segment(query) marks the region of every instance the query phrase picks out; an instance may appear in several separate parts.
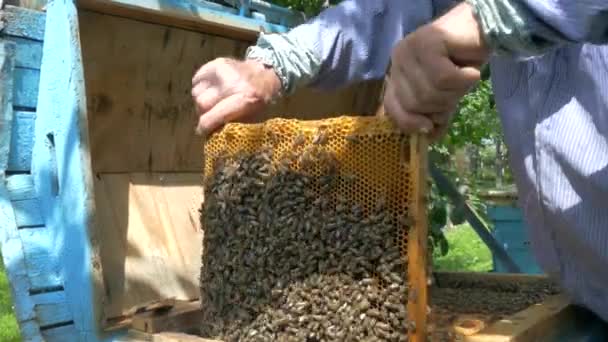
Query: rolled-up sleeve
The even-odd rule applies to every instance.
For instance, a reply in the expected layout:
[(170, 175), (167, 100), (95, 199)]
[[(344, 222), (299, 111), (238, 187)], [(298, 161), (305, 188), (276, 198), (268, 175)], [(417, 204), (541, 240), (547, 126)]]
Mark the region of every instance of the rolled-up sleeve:
[(497, 54), (520, 56), (530, 56), (543, 54), (550, 49), (572, 43), (582, 43), (603, 44), (608, 43), (608, 1), (604, 0), (466, 0), (472, 5), (481, 25), (488, 43)]
[(257, 44), (248, 50), (247, 57), (261, 60), (274, 67), (283, 84), (284, 92), (289, 93), (296, 88), (304, 85), (324, 89), (338, 88), (354, 82), (382, 78), (386, 72), (393, 46), (408, 33), (431, 20), (434, 15), (432, 0), (345, 0), (338, 5), (324, 11), (318, 16), (284, 34), (276, 34), (262, 35)]

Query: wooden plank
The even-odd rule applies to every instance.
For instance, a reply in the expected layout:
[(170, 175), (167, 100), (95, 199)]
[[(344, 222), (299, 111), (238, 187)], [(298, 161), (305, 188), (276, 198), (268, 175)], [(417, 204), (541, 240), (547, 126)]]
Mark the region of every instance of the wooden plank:
[(408, 332), (410, 341), (417, 342), (426, 342), (427, 324), (427, 309), (428, 299), (427, 282), (428, 250), (427, 245), (428, 237), (427, 214), (427, 182), (428, 178), (427, 167), (427, 154), (428, 144), (424, 135), (412, 135), (411, 140), (410, 164), (412, 181), (412, 196), (413, 202), (410, 207), (414, 211), (410, 215), (413, 222), (413, 229), (409, 230), (407, 243), (408, 263), (408, 281), (410, 289), (414, 289), (417, 293), (416, 298), (410, 297), (408, 301), (408, 320), (415, 322), (415, 327)]
[(14, 213), (7, 191), (3, 183), (0, 183), (0, 231), (2, 255), (11, 291), (11, 297), (13, 301), (15, 313), (20, 326), (21, 333), (24, 340), (40, 341), (41, 337), (38, 324), (34, 320), (35, 316), (34, 309), (34, 303), (29, 293), (30, 287), (30, 283), (23, 250), (23, 246), (15, 220)]
[(53, 248), (55, 244), (51, 234), (47, 228), (36, 228), (32, 229), (22, 229), (18, 231), (23, 244), (24, 259), (30, 284), (30, 290), (35, 292), (50, 289), (62, 288), (64, 284), (62, 275), (60, 271), (60, 263), (56, 255), (53, 254)]
[(10, 5), (6, 5), (4, 8), (4, 17), (6, 24), (4, 28), (3, 34), (41, 41), (43, 40), (45, 27), (45, 14), (42, 12)]
[(69, 309), (64, 291), (56, 291), (54, 292), (44, 293), (32, 296), (32, 300), (35, 302), (34, 310), (36, 314), (36, 319), (42, 327), (68, 322), (72, 321), (72, 314)]
[(16, 67), (14, 72), (13, 107), (34, 108), (36, 107), (39, 88), (40, 74), (40, 70)]
[(563, 327), (568, 325), (576, 319), (575, 315), (576, 311), (570, 304), (569, 299), (564, 295), (557, 295), (549, 298), (542, 303), (530, 307), (514, 315), (498, 321), (475, 335), (465, 337), (465, 342), (510, 342), (514, 341), (523, 342), (529, 342), (547, 340), (549, 334), (558, 331), (562, 331)]
[(132, 329), (148, 333), (157, 333), (165, 331), (181, 332), (185, 332), (199, 329), (202, 318), (202, 313), (201, 304), (198, 300), (194, 302), (177, 302), (171, 309), (159, 312), (155, 310), (135, 315), (132, 320)]
[(13, 119), (13, 105), (12, 100), (15, 51), (16, 47), (14, 43), (4, 40), (0, 40), (0, 171), (3, 175), (8, 166), (8, 157), (10, 149), (11, 135)]
[(15, 111), (13, 120), (12, 131), (8, 163), (8, 171), (13, 171), (22, 172), (29, 171), (31, 167), (31, 161), (34, 139), (33, 139), (35, 120), (35, 112), (19, 111)]
[(136, 1), (120, 0), (78, 0), (79, 8), (126, 18), (136, 19), (144, 22), (208, 33), (220, 36), (253, 42), (261, 30), (268, 33), (286, 31), (285, 27), (213, 10), (188, 3), (186, 6), (180, 5), (180, 1), (167, 1), (162, 4), (152, 0), (140, 0)]
[(45, 225), (44, 219), (41, 212), (40, 201), (36, 198), (31, 199), (21, 200), (12, 202), (16, 220), (18, 228), (24, 228), (39, 227)]
[(200, 174), (99, 174), (95, 182), (95, 192), (99, 223), (103, 233), (100, 238), (101, 254), (107, 296), (105, 300), (105, 313), (107, 318), (120, 317), (128, 314), (130, 309), (147, 302), (174, 297), (179, 300), (197, 299), (199, 295), (198, 276), (199, 278), (202, 232), (198, 223), (198, 212), (193, 223), (193, 201), (201, 202), (202, 194)]
[(42, 42), (29, 39), (10, 36), (6, 36), (2, 38), (16, 43), (16, 49), (15, 66), (17, 67), (33, 69), (40, 69), (42, 56)]
[[(45, 0), (6, 0), (4, 4), (10, 5), (17, 6), (34, 10), (40, 11), (44, 10), (47, 1)], [(2, 1), (0, 1), (1, 5)]]
[[(56, 270), (62, 277), (68, 308), (73, 314), (74, 328), (63, 328), (58, 332), (64, 335), (54, 340), (69, 341), (79, 341), (84, 336), (92, 336), (101, 330), (103, 289), (98, 251), (96, 244), (98, 231), (94, 229), (93, 176), (90, 165), (84, 77), (82, 65), (77, 11), (74, 2), (69, 0), (50, 1), (47, 6), (42, 61), (40, 72), (40, 90), (38, 98), (31, 172), (44, 213), (51, 237), (47, 240), (53, 243), (49, 248), (54, 261), (60, 268)], [(49, 156), (49, 140), (47, 136), (51, 131), (56, 154)], [(61, 188), (57, 191), (55, 177)], [(47, 337), (50, 331), (44, 330)]]
[(27, 200), (36, 198), (36, 192), (35, 190), (32, 176), (28, 174), (17, 174), (6, 177), (6, 188), (8, 192), (9, 198), (12, 201)]
[(59, 342), (74, 341), (78, 341), (77, 337), (79, 334), (74, 324), (66, 325), (54, 328), (42, 330), (42, 335), (45, 342)]
[[(87, 83), (87, 98), (90, 117), (91, 147), (94, 171), (99, 172), (172, 172), (176, 171), (199, 172), (202, 168), (201, 139), (194, 134), (195, 112), (191, 95), (191, 77), (202, 64), (221, 56), (242, 56), (248, 44), (214, 36), (83, 11), (81, 11), (81, 39), (83, 46), (83, 58)], [(368, 106), (375, 96), (373, 85), (361, 85), (332, 93), (304, 90), (291, 97), (283, 99), (269, 109), (259, 120), (278, 113), (282, 116), (311, 119), (343, 114), (353, 114), (367, 111), (371, 114), (375, 108)]]
[(152, 335), (152, 342), (223, 342), (219, 340), (208, 339), (193, 335), (186, 334), (182, 333), (172, 332), (165, 332), (161, 333)]
[(130, 329), (125, 336), (122, 336), (114, 342), (221, 342), (223, 341), (203, 338), (198, 336), (177, 332), (165, 332), (154, 334), (146, 333), (139, 331)]
[(481, 284), (487, 286), (492, 286), (493, 284), (504, 285), (515, 285), (538, 284), (554, 284), (554, 281), (546, 275), (541, 274), (501, 273), (462, 272), (435, 272), (436, 287), (456, 287), (461, 286), (470, 287), (476, 284)]

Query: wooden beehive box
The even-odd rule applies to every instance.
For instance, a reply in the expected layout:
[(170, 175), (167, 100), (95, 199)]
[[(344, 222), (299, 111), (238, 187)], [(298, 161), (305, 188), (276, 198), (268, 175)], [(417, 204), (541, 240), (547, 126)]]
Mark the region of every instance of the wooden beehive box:
[[(95, 0), (78, 2), (59, 0), (31, 8), (4, 6), (0, 49), (2, 65), (0, 136), (2, 183), (0, 201), (2, 249), (12, 287), (19, 321), (25, 340), (70, 341), (85, 340), (90, 341), (113, 340), (135, 312), (151, 303), (169, 299), (196, 300), (199, 295), (200, 250), (202, 241), (198, 210), (202, 200), (202, 140), (194, 134), (195, 117), (190, 92), (192, 75), (202, 64), (220, 56), (242, 57), (247, 46), (255, 42), (259, 31), (278, 32), (298, 22), (298, 15), (284, 9), (266, 9), (243, 17), (235, 10), (205, 2), (175, 1), (123, 1)], [(301, 118), (320, 118), (326, 113), (374, 114), (381, 84), (370, 82), (331, 94), (303, 91), (275, 105), (271, 112), (296, 113)]]
[[(126, 338), (126, 329), (135, 326), (146, 331), (153, 322), (145, 319), (159, 310), (173, 312), (197, 300), (201, 239), (198, 210), (201, 200), (202, 142), (193, 134), (194, 116), (189, 83), (196, 68), (218, 56), (241, 56), (260, 31), (278, 32), (298, 23), (298, 15), (283, 9), (259, 10), (250, 16), (203, 1), (153, 0), (57, 0), (46, 4), (34, 1), (2, 8), (0, 24), (0, 234), (3, 254), (22, 335), (26, 341), (116, 341)], [(275, 105), (269, 113), (297, 113), (297, 118), (322, 118), (328, 113), (373, 114), (378, 104), (380, 84), (374, 81), (329, 94), (303, 91)], [(177, 329), (181, 326), (166, 319), (155, 326), (159, 329)]]

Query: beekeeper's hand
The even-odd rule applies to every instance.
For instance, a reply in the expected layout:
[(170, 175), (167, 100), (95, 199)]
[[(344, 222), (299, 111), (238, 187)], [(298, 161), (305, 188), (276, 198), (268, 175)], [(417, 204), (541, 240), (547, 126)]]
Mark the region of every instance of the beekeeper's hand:
[(246, 122), (250, 121), (263, 112), (274, 96), (279, 92), (281, 84), (279, 79), (273, 70), (256, 61), (250, 60), (241, 61), (227, 58), (218, 58), (202, 66), (196, 73), (192, 81), (192, 92), (199, 118), (196, 130), (198, 134), (210, 134), (218, 130), (226, 123), (236, 121)]
[(481, 31), (469, 5), (463, 2), (436, 20), (421, 27), (401, 40), (393, 50), (384, 101), (385, 111), (401, 129), (408, 133), (419, 132), (428, 133), (431, 139), (436, 139), (445, 133), (452, 115), (455, 111), (460, 98), (470, 90), (480, 78), (480, 68), (486, 62), (489, 53), (485, 46)]

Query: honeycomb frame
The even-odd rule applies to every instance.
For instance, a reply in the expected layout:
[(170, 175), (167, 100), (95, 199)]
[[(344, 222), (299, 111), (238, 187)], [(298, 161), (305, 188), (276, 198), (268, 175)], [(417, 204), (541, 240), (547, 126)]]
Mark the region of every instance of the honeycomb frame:
[[(428, 305), (427, 286), (427, 220), (426, 216), (427, 144), (423, 136), (402, 134), (387, 118), (378, 116), (342, 116), (323, 120), (272, 119), (262, 123), (252, 124), (230, 123), (206, 141), (204, 147), (204, 168), (203, 183), (206, 184), (224, 158), (241, 154), (270, 151), (273, 166), (306, 172), (312, 176), (321, 177), (329, 173), (336, 173), (339, 178), (337, 187), (334, 191), (337, 197), (342, 197), (360, 204), (365, 212), (370, 211), (382, 201), (399, 222), (401, 235), (396, 238), (403, 258), (407, 259), (407, 279), (410, 292), (407, 305), (408, 316), (416, 328), (408, 329), (409, 341), (426, 341), (427, 309)], [(325, 158), (325, 167), (309, 166), (308, 158)]]

